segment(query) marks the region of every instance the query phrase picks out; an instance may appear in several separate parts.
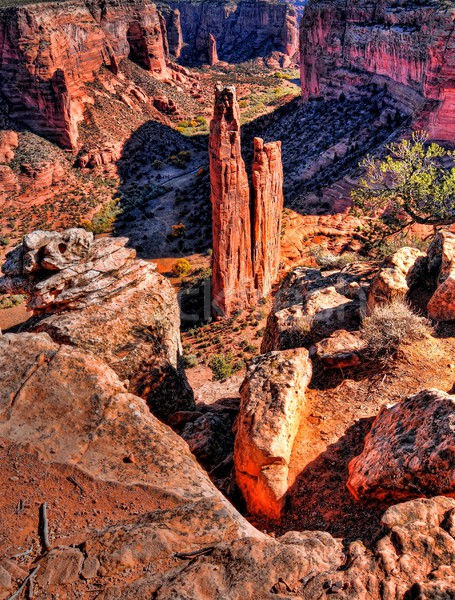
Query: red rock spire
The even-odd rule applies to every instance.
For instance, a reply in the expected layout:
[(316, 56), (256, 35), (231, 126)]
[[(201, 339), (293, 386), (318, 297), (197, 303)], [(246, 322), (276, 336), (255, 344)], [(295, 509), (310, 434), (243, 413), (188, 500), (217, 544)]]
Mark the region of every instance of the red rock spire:
[(254, 292), (251, 247), (250, 197), (248, 180), (243, 159), (241, 155), (239, 108), (234, 87), (217, 85), (215, 89), (215, 99), (214, 114), (210, 126), (209, 150), (211, 190), (213, 246), (212, 283), (212, 300), (214, 313), (229, 316), (234, 310), (244, 308), (252, 303)]
[(283, 172), (281, 154), (281, 141), (265, 143), (261, 138), (254, 138), (254, 158), (252, 170), (253, 204), (253, 241), (252, 250), (254, 274), (254, 282), (258, 296), (263, 297), (270, 293), (272, 285), (278, 274), (280, 258), (280, 246), (281, 216), (284, 202), (283, 191)]

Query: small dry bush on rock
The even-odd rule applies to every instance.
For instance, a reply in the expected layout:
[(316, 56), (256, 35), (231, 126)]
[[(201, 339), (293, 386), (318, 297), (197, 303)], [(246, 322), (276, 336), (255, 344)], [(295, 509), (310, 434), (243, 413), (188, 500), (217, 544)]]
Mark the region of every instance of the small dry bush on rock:
[(361, 328), (362, 336), (367, 344), (367, 351), (372, 357), (388, 356), (392, 355), (402, 343), (408, 343), (419, 340), (431, 332), (431, 327), (428, 320), (414, 313), (406, 302), (396, 300), (389, 304), (375, 306), (371, 313), (363, 317)]

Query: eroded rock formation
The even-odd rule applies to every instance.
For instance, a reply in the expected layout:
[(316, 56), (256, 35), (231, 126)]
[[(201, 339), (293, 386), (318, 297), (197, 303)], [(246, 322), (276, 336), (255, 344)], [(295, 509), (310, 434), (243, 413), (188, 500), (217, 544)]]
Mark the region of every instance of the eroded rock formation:
[(356, 498), (392, 499), (398, 501), (420, 496), (431, 496), (440, 494), (455, 495), (454, 447), (453, 424), (455, 417), (455, 397), (436, 390), (426, 390), (408, 398), (390, 408), (382, 408), (366, 438), (363, 452), (349, 463), (349, 471), (348, 488)]
[(447, 231), (441, 231), (434, 238), (428, 250), (428, 275), (431, 281), (435, 283), (436, 289), (428, 304), (428, 313), (431, 318), (440, 321), (448, 321), (455, 320), (455, 234)]
[(25, 236), (23, 243), (10, 252), (2, 268), (6, 276), (0, 279), (0, 289), (5, 292), (26, 292), (30, 309), (45, 316), (34, 326), (35, 330), (48, 332), (55, 340), (86, 349), (105, 361), (126, 383), (128, 390), (146, 399), (152, 411), (162, 419), (167, 419), (174, 411), (194, 408), (194, 401), (181, 364), (180, 319), (176, 296), (168, 281), (155, 271), (155, 265), (136, 259), (135, 250), (125, 247), (127, 240), (123, 238), (94, 240), (93, 235), (82, 229), (70, 229), (63, 233), (38, 231)]
[(254, 157), (252, 169), (253, 207), (253, 243), (252, 250), (255, 287), (259, 295), (265, 297), (271, 292), (273, 282), (277, 279), (280, 260), (281, 219), (284, 202), (283, 189), (283, 172), (281, 154), (281, 142), (272, 142), (264, 144), (263, 140), (259, 138), (254, 138)]
[(241, 402), (239, 415), (236, 422), (236, 434), (234, 456), (236, 481), (246, 501), (249, 513), (259, 514), (278, 519), (284, 506), (288, 487), (288, 470), (291, 453), (305, 405), (305, 391), (311, 378), (312, 369), (307, 350), (301, 349), (269, 353), (254, 359), (241, 386)]
[(249, 184), (241, 152), (240, 131), (240, 114), (234, 86), (224, 88), (218, 84), (215, 89), (215, 99), (214, 114), (210, 126), (209, 149), (212, 213), (213, 256), (212, 265), (212, 302), (215, 313), (229, 315), (238, 308), (242, 309), (251, 303), (254, 292), (251, 250), (251, 233)]
[(429, 103), (426, 124), (433, 139), (453, 141), (455, 133), (455, 124), (453, 72), (455, 65), (455, 41), (453, 37), (453, 9), (441, 4), (408, 2), (398, 4), (390, 0), (377, 5), (369, 2), (312, 0), (306, 5), (301, 24), (300, 44), (301, 50), (301, 73), (303, 96), (305, 98), (351, 90), (373, 82), (382, 86), (388, 82), (388, 90), (408, 107), (410, 114)]
[(369, 283), (361, 277), (347, 273), (322, 273), (317, 269), (299, 267), (288, 273), (274, 299), (273, 308), (267, 319), (267, 324), (261, 348), (261, 352), (266, 352), (306, 346), (311, 341), (329, 336), (339, 329), (358, 329), (361, 311), (364, 307)]
[[(184, 43), (187, 50), (207, 55), (207, 37), (212, 25), (215, 37), (223, 42), (223, 60), (237, 60), (236, 48), (241, 48), (244, 56), (249, 58), (262, 49), (266, 52), (279, 49), (284, 55), (295, 53), (296, 23), (290, 16), (293, 10), (290, 6), (256, 0), (252, 3), (241, 1), (234, 11), (227, 10), (223, 0), (207, 5), (203, 2), (156, 4), (148, 0), (135, 0), (128, 2), (89, 0), (74, 0), (63, 3), (39, 3), (0, 9), (0, 92), (7, 102), (11, 118), (23, 123), (33, 131), (66, 148), (78, 150), (78, 125), (84, 118), (84, 111), (87, 104), (93, 103), (93, 95), (87, 87), (105, 67), (117, 74), (122, 59), (129, 58), (148, 71), (157, 79), (183, 81), (181, 67), (168, 60), (171, 54), (176, 58), (180, 56)], [(186, 27), (183, 35), (181, 17), (182, 11)], [(252, 34), (257, 40), (257, 45), (251, 42)], [(248, 41), (242, 44), (243, 35)]]
[(262, 139), (255, 137), (252, 182), (252, 209), (250, 215), (250, 192), (247, 174), (241, 152), (240, 129), (240, 113), (234, 86), (215, 88), (215, 106), (210, 128), (209, 146), (213, 240), (212, 289), (213, 309), (216, 314), (229, 315), (236, 309), (244, 308), (260, 297), (267, 296), (278, 273), (280, 258), (281, 215), (283, 207), (283, 174), (280, 142), (264, 143)]
[(378, 273), (374, 279), (368, 293), (367, 305), (370, 310), (377, 305), (391, 302), (394, 300), (404, 300), (412, 287), (421, 276), (425, 268), (425, 254), (415, 248), (407, 247), (402, 247), (396, 252), (384, 260)]

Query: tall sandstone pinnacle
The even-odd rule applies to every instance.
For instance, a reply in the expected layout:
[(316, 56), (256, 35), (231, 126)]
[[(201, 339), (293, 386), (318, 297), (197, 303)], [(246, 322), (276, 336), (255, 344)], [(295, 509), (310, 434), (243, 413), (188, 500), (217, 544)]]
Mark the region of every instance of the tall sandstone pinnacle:
[(254, 139), (254, 158), (252, 170), (252, 198), (250, 207), (250, 192), (248, 179), (241, 153), (240, 128), (240, 113), (234, 86), (215, 88), (215, 101), (214, 114), (210, 127), (209, 147), (212, 213), (213, 247), (212, 276), (212, 306), (214, 314), (228, 316), (235, 310), (252, 305), (258, 298), (267, 296), (278, 273), (280, 254), (281, 215), (283, 207), (283, 171), (281, 157), (281, 142), (264, 143), (259, 137)]
[(281, 216), (284, 204), (283, 185), (283, 172), (280, 141), (267, 143), (259, 138), (254, 138), (254, 158), (252, 170), (253, 205), (253, 246), (252, 250), (254, 274), (254, 282), (258, 295), (263, 297), (268, 295), (278, 274), (280, 259), (280, 248)]

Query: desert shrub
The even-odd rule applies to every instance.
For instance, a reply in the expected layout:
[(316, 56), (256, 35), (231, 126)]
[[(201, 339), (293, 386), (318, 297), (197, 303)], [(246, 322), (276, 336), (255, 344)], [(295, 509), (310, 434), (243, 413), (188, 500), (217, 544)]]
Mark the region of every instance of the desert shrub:
[(347, 252), (337, 255), (329, 251), (328, 249), (318, 245), (314, 245), (310, 247), (309, 252), (316, 262), (318, 266), (324, 269), (340, 269), (350, 264), (360, 261), (361, 257), (357, 254), (353, 252)]
[(193, 368), (197, 366), (198, 362), (197, 357), (195, 354), (189, 353), (184, 353), (183, 355), (183, 359), (184, 367), (187, 368)]
[(388, 304), (378, 305), (373, 308), (370, 314), (364, 316), (362, 320), (361, 329), (362, 336), (367, 345), (367, 351), (372, 357), (388, 356), (392, 355), (402, 343), (409, 343), (422, 338), (431, 330), (429, 322), (424, 318), (414, 313), (405, 301), (396, 300)]
[(192, 267), (189, 261), (184, 258), (181, 258), (176, 261), (172, 267), (172, 271), (175, 275), (179, 277), (183, 277), (189, 273), (191, 271)]
[(106, 233), (110, 232), (117, 218), (123, 213), (123, 208), (120, 206), (118, 198), (110, 201), (95, 214), (90, 223), (86, 221), (82, 223), (82, 227), (96, 234)]
[(23, 304), (26, 298), (25, 295), (15, 294), (13, 295), (8, 295), (0, 296), (0, 309), (4, 309), (11, 308)]
[(408, 246), (416, 248), (422, 251), (427, 251), (431, 238), (429, 237), (425, 239), (411, 234), (404, 233), (392, 236), (386, 239), (381, 243), (377, 245), (371, 253), (376, 259), (382, 259), (393, 254), (403, 247)]
[(6, 236), (0, 234), (0, 246), (4, 246), (3, 247), (7, 246), (10, 242), (10, 238)]
[(233, 372), (233, 357), (231, 353), (226, 354), (215, 354), (211, 356), (209, 362), (209, 366), (212, 371), (213, 379), (217, 381), (225, 380), (231, 376)]

